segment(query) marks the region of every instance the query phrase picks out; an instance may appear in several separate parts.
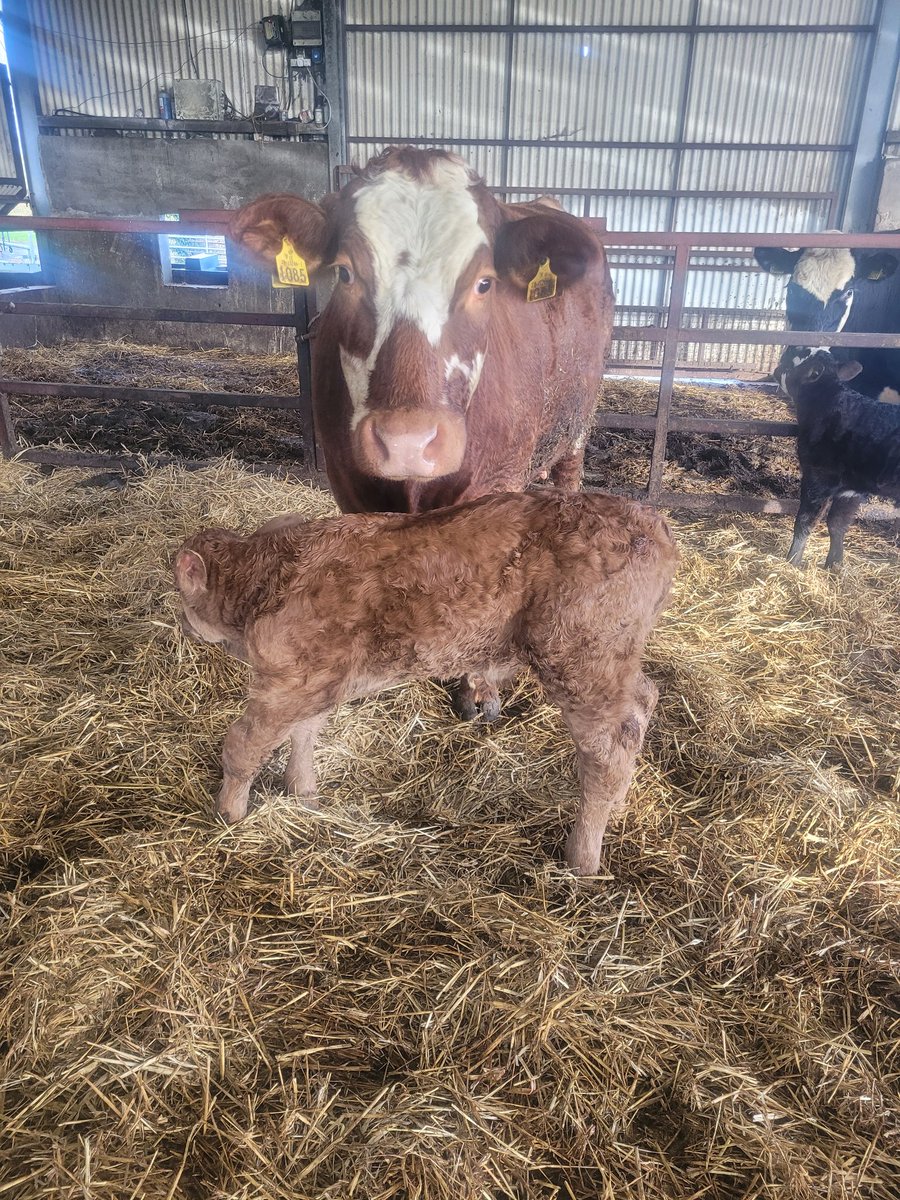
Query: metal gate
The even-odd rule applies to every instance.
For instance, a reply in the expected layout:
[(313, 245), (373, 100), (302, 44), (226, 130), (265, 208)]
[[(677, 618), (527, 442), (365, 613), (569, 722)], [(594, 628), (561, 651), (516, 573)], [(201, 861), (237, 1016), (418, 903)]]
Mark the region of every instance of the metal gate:
[[(610, 231), (820, 231), (841, 224), (873, 77), (872, 66), (880, 27), (894, 0), (745, 0), (557, 0), (447, 0), (438, 19), (427, 0), (345, 0), (345, 124), (348, 158), (361, 162), (390, 142), (443, 146), (466, 157), (495, 191), (511, 201), (550, 192), (576, 215), (604, 217)], [(756, 270), (748, 254), (723, 248), (695, 258), (687, 275), (683, 319), (688, 328), (776, 328), (783, 323), (782, 282)], [(667, 306), (672, 256), (631, 253), (611, 255), (619, 324), (660, 326)], [(688, 348), (680, 365), (761, 369), (769, 366), (769, 348), (721, 344)], [(658, 342), (614, 344), (611, 363), (658, 364)], [(888, 105), (893, 79), (884, 80)]]

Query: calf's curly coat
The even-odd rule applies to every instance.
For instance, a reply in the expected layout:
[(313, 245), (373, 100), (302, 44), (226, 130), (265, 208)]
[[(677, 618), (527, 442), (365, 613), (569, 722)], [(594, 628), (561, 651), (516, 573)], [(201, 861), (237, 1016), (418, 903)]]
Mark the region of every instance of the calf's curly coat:
[(295, 516), (277, 517), (249, 536), (210, 528), (191, 537), (177, 553), (173, 573), (183, 601), (182, 627), (189, 637), (222, 645), (253, 668), (246, 713), (227, 732), (217, 810), (229, 822), (245, 816), (252, 780), (267, 756), (286, 739), (292, 743), (284, 784), (307, 804), (315, 806), (314, 743), (331, 709), (340, 703), (407, 680), (455, 675), (473, 667), (492, 685), (528, 666), (560, 709), (576, 746), (582, 798), (565, 857), (577, 873), (596, 874), (607, 819), (623, 804), (658, 691), (641, 670), (641, 653), (670, 589), (678, 553), (664, 520), (649, 508), (613, 496), (502, 494), (422, 515), (366, 514), (307, 521)]

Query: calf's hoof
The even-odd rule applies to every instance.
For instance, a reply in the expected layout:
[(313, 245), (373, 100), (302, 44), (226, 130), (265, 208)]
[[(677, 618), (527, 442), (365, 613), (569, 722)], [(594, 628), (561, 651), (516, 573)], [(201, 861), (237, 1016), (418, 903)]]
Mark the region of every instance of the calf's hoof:
[(320, 811), (321, 805), (319, 800), (315, 793), (300, 792), (286, 785), (285, 789), (298, 803), (299, 807), (311, 811)]
[(247, 803), (234, 803), (232, 804), (217, 802), (215, 808), (216, 813), (224, 819), (227, 824), (234, 824), (241, 820), (246, 816), (247, 808)]
[(475, 679), (474, 683), (468, 676), (450, 686), (451, 701), (455, 712), (461, 719), (470, 721), (480, 717), (489, 724), (497, 720), (501, 713), (501, 705), (499, 693), (496, 687), (480, 679)]
[(583, 840), (572, 834), (567, 841), (565, 853), (566, 864), (575, 874), (581, 877), (596, 876), (600, 871), (601, 847), (588, 844)]
[(222, 788), (217, 798), (215, 808), (216, 813), (224, 819), (227, 823), (232, 824), (243, 819), (246, 815), (249, 797), (249, 790), (245, 793), (236, 792), (225, 783)]

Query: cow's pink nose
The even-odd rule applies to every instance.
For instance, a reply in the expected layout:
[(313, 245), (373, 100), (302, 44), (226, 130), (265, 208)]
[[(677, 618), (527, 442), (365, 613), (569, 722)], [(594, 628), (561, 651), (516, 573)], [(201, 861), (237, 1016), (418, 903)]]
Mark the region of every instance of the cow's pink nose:
[(436, 424), (413, 432), (394, 432), (381, 426), (376, 419), (372, 424), (371, 431), (382, 473), (389, 478), (428, 478), (434, 474), (436, 464), (435, 455), (438, 429)]
[(438, 478), (459, 470), (466, 446), (465, 424), (460, 416), (434, 410), (390, 409), (367, 414), (355, 429), (354, 450), (359, 463), (367, 473), (380, 478), (395, 480), (426, 480)]

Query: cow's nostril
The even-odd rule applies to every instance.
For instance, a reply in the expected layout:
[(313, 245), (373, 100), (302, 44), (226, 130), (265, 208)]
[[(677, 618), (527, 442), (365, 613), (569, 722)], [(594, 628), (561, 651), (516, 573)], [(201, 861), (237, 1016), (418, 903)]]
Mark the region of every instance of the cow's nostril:
[(386, 442), (379, 429), (377, 423), (373, 422), (371, 428), (376, 450), (380, 456), (385, 462), (390, 458), (390, 451)]

